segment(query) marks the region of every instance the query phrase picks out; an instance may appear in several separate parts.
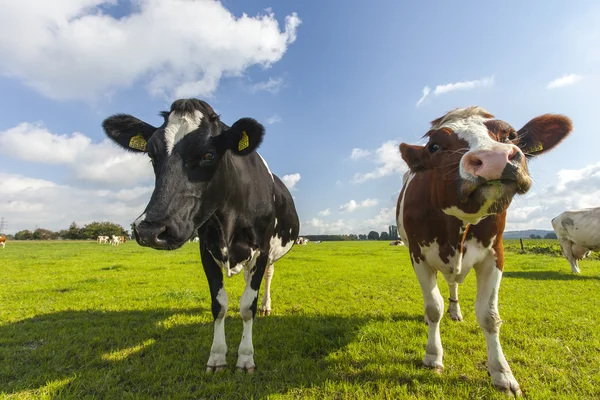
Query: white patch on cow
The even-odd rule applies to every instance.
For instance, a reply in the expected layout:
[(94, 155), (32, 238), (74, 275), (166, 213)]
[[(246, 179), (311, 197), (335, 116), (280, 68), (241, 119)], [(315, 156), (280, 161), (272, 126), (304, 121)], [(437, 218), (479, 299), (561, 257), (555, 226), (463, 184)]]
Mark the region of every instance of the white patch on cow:
[(398, 215), (397, 219), (397, 223), (398, 233), (400, 237), (407, 246), (408, 248), (408, 238), (405, 230), (403, 221), (404, 209), (404, 202), (409, 185), (416, 174), (408, 170), (403, 176), (403, 181), (404, 191), (400, 203)]
[(466, 223), (474, 225), (481, 221), (484, 218), (495, 213), (488, 212), (490, 207), (501, 195), (501, 189), (497, 186), (489, 186), (481, 189), (487, 191), (484, 196), (486, 200), (483, 204), (478, 212), (474, 213), (467, 213), (455, 206), (449, 207), (441, 210), (446, 214), (455, 217)]
[[(268, 171), (271, 176), (273, 181), (274, 181), (274, 178), (272, 173), (265, 159), (257, 152), (257, 153), (263, 162)], [(275, 200), (275, 195), (274, 198)]]
[(140, 223), (144, 221), (146, 217), (146, 213), (144, 213), (134, 221), (134, 227), (140, 226), (139, 225)]
[[(500, 143), (494, 140), (490, 137), (488, 129), (484, 123), (494, 118), (485, 117), (485, 114), (489, 114), (486, 110), (480, 107), (469, 107), (471, 108), (460, 109), (449, 112), (437, 125), (432, 126), (433, 129), (449, 128), (461, 139), (467, 142), (469, 147), (469, 152), (481, 150), (491, 150), (495, 148), (513, 148), (514, 144)], [(461, 178), (470, 180), (474, 178), (469, 174), (463, 171), (463, 162), (459, 162), (459, 171)], [(465, 157), (467, 153), (462, 156)]]
[(210, 352), (210, 356), (207, 364), (208, 370), (212, 370), (212, 369), (226, 366), (226, 360), (227, 346), (226, 342), (224, 320), (225, 322), (225, 317), (228, 307), (228, 296), (223, 286), (218, 292), (216, 298), (221, 307), (221, 309), (217, 318), (214, 322), (214, 330), (213, 341)]
[(292, 247), (294, 243), (294, 241), (290, 239), (285, 245), (282, 242), (282, 238), (275, 234), (270, 240), (270, 247), (268, 259), (268, 264), (272, 264), (280, 258), (284, 256)]
[(181, 114), (176, 112), (171, 112), (168, 118), (168, 123), (164, 130), (164, 134), (167, 151), (167, 154), (170, 155), (174, 146), (187, 134), (195, 130), (200, 126), (203, 116), (201, 112), (197, 110), (192, 113)]

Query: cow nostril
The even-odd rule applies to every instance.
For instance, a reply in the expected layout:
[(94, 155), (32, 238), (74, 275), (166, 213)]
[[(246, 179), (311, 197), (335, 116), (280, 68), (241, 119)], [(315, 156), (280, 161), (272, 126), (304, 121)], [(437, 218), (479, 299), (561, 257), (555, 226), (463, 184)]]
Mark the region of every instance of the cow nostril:
[(509, 153), (508, 158), (509, 161), (514, 161), (512, 160), (518, 161), (520, 158), (520, 152), (517, 148), (513, 148), (511, 152)]

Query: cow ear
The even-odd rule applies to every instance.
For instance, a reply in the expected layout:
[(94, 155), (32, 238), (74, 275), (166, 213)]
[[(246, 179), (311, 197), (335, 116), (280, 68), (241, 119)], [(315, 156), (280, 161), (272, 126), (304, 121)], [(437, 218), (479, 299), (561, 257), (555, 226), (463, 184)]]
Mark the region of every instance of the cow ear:
[(431, 168), (429, 157), (429, 154), (425, 152), (425, 147), (416, 145), (409, 145), (405, 143), (401, 143), (399, 147), (400, 152), (403, 160), (405, 161), (412, 172), (416, 172), (424, 170)]
[(514, 142), (523, 152), (527, 157), (531, 157), (539, 155), (552, 149), (568, 136), (572, 130), (572, 122), (568, 117), (554, 114), (546, 114), (534, 118), (522, 127), (517, 133), (517, 138)]
[(228, 150), (237, 155), (245, 155), (249, 154), (258, 148), (262, 141), (264, 136), (265, 130), (263, 126), (255, 120), (251, 118), (242, 118), (237, 121), (228, 129), (216, 137), (217, 145), (218, 150), (222, 153)]
[(109, 138), (126, 150), (134, 152), (146, 152), (146, 145), (148, 140), (157, 129), (151, 125), (144, 122), (130, 115), (122, 114), (116, 114), (104, 120), (102, 124), (104, 131)]

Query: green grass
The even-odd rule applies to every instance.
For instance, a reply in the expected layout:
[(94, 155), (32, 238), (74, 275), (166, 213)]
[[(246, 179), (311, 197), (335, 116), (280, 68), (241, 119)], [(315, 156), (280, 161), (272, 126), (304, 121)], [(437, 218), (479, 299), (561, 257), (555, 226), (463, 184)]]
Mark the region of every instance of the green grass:
[[(243, 325), (239, 316), (239, 299), (245, 283), (241, 275), (224, 281), (231, 300), (226, 322), (229, 371), (218, 375), (204, 374), (212, 339), (212, 321), (208, 288), (199, 260), (197, 244), (190, 243), (175, 252), (161, 252), (143, 248), (132, 242), (116, 247), (88, 242), (10, 242), (0, 253), (0, 397), (13, 399), (45, 398), (100, 399), (159, 398), (178, 399), (233, 398), (361, 398), (484, 399), (505, 398), (492, 387), (487, 373), (485, 341), (474, 315), (475, 277), (472, 273), (459, 289), (464, 322), (456, 323), (444, 316), (441, 331), (445, 352), (445, 370), (441, 376), (421, 367), (427, 333), (420, 290), (405, 247), (388, 246), (388, 242), (344, 242), (299, 246), (277, 263), (272, 287), (273, 315), (257, 318), (254, 327), (255, 360), (258, 368), (253, 376), (233, 372)], [(518, 241), (510, 241), (507, 248), (505, 274), (500, 289), (501, 341), (507, 358), (526, 396), (533, 399), (588, 399), (600, 397), (600, 260), (580, 261), (582, 275), (574, 276), (566, 259), (546, 254), (518, 254)], [(439, 276), (441, 295), (448, 298), (448, 288)]]

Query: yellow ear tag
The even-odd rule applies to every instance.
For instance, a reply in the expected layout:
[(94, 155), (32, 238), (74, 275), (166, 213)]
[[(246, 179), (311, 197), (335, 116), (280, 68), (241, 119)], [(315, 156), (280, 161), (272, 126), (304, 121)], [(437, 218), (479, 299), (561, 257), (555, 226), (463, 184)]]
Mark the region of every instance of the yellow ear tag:
[(135, 149), (142, 151), (145, 151), (147, 143), (141, 133), (131, 138), (129, 143), (129, 147)]
[(538, 152), (542, 150), (543, 150), (543, 145), (540, 143), (538, 143), (537, 146), (536, 146), (528, 151), (529, 153)]
[(242, 136), (238, 144), (238, 151), (241, 151), (249, 147), (249, 138), (246, 132), (244, 131), (242, 131)]

